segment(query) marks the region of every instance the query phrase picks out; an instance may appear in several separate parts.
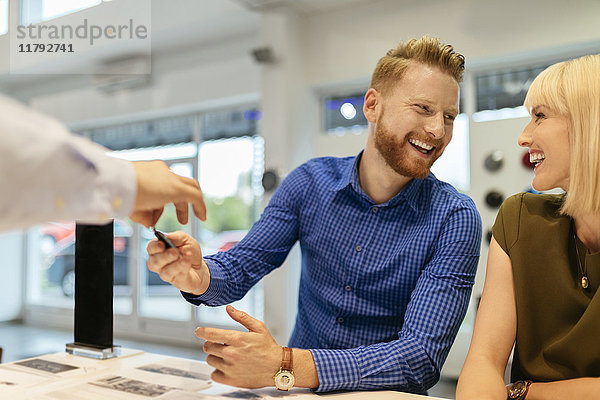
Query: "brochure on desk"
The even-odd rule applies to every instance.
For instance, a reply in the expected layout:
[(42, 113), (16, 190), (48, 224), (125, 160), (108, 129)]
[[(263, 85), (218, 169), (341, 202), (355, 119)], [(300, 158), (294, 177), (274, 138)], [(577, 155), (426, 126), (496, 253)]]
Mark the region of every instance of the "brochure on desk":
[(266, 399), (271, 397), (252, 391), (216, 384), (209, 379), (213, 368), (204, 363), (186, 359), (166, 357), (153, 357), (149, 363), (144, 357), (132, 357), (117, 361), (105, 362), (97, 360), (57, 353), (32, 358), (0, 366), (0, 399), (8, 399), (35, 398), (39, 400), (92, 400), (108, 398), (118, 400), (141, 399), (172, 400), (221, 399)]
[(45, 355), (0, 366), (0, 400), (34, 399), (39, 400), (88, 400), (107, 399), (124, 400), (143, 399), (170, 400), (198, 400), (207, 399), (224, 400), (241, 399), (258, 400), (277, 399), (282, 397), (298, 399), (318, 397), (308, 389), (294, 389), (289, 392), (281, 392), (271, 388), (252, 390), (236, 388), (212, 382), (210, 378), (213, 368), (202, 362), (179, 358), (139, 353), (135, 356), (127, 357), (105, 361), (91, 359), (60, 353)]
[(77, 385), (50, 392), (45, 395), (50, 398), (64, 400), (109, 398), (114, 399), (155, 399), (170, 392), (179, 391), (185, 393), (190, 393), (209, 388), (212, 384), (210, 378), (211, 368), (204, 363), (183, 359), (165, 357), (149, 363), (142, 363), (126, 362), (118, 368), (112, 368), (104, 373), (96, 375)]
[(33, 387), (49, 388), (62, 382), (73, 378), (80, 377), (102, 371), (105, 368), (95, 360), (91, 360), (83, 358), (75, 359), (65, 362), (61, 355), (51, 354), (19, 361), (13, 363), (0, 365), (0, 398), (18, 398), (15, 396)]

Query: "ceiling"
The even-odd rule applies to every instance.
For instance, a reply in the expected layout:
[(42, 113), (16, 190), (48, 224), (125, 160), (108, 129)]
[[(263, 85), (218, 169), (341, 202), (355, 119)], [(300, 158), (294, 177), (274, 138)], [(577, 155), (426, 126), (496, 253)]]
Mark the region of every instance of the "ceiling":
[(279, 7), (287, 7), (302, 15), (308, 16), (328, 11), (340, 7), (352, 7), (370, 0), (152, 0), (152, 33), (153, 51), (159, 52), (169, 46), (183, 47), (187, 45), (200, 45), (253, 32), (258, 32), (260, 28), (261, 13)]
[(339, 7), (351, 7), (357, 3), (366, 3), (368, 0), (233, 0), (252, 10), (260, 11), (282, 6), (290, 7), (303, 14), (308, 15)]
[[(279, 7), (287, 7), (301, 15), (308, 16), (330, 11), (338, 7), (353, 7), (370, 0), (151, 0), (152, 30), (152, 55), (166, 54), (184, 51), (190, 48), (200, 48), (204, 46), (217, 44), (222, 41), (254, 34), (258, 35), (260, 31), (261, 13)], [(46, 77), (31, 75), (0, 74), (0, 88), (6, 91), (14, 91), (21, 87), (38, 85)], [(110, 58), (109, 54), (82, 56), (76, 61), (80, 64), (88, 64), (93, 71), (99, 55), (102, 59)], [(66, 77), (53, 76), (57, 79), (66, 79)], [(76, 81), (74, 76), (70, 81)]]

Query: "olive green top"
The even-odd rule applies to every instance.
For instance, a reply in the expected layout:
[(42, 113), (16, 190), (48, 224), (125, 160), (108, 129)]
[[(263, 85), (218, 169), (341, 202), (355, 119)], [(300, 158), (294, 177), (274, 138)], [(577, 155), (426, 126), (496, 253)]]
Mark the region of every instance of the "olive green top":
[[(512, 380), (527, 379), (535, 381), (552, 381), (583, 377), (600, 377), (600, 293), (597, 289), (600, 284), (600, 253), (590, 254), (578, 238), (574, 240), (571, 218), (558, 213), (563, 195), (548, 195), (521, 193), (507, 199), (500, 209), (493, 228), (493, 236), (511, 259), (515, 291), (517, 315), (517, 333), (512, 369)], [(584, 290), (581, 285), (582, 270), (586, 270), (590, 285)], [(579, 247), (581, 265), (577, 264), (575, 242)]]

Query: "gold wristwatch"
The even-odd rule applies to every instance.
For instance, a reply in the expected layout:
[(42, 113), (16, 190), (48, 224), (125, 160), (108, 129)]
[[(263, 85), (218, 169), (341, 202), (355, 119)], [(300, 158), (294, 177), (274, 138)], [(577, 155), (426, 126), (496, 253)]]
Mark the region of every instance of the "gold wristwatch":
[(507, 386), (507, 400), (525, 400), (527, 394), (530, 386), (533, 382), (529, 380), (519, 380), (512, 384)]
[(295, 382), (295, 378), (293, 372), (293, 352), (291, 348), (287, 347), (282, 347), (282, 363), (279, 371), (275, 374), (274, 379), (275, 386), (278, 390), (287, 391), (293, 387)]

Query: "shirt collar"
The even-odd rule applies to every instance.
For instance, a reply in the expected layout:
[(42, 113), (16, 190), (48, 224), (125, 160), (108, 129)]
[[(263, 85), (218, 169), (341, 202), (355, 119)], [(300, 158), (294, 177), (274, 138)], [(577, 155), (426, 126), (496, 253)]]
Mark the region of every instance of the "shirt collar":
[(363, 153), (362, 150), (354, 159), (351, 163), (348, 163), (342, 173), (341, 177), (337, 183), (333, 188), (333, 191), (340, 191), (351, 184), (356, 191), (356, 187), (360, 188), (359, 180), (358, 175), (358, 166)]
[[(428, 177), (424, 179), (412, 179), (396, 196), (384, 203), (379, 205), (381, 207), (392, 207), (397, 205), (406, 200), (408, 204), (415, 212), (419, 212), (419, 199), (423, 182), (431, 176), (431, 172)], [(349, 186), (358, 194), (370, 202), (373, 203), (373, 202), (360, 186), (358, 171), (359, 164), (364, 150), (355, 157), (352, 163), (348, 163), (339, 180), (332, 190), (337, 192), (342, 190)]]
[(419, 212), (419, 199), (422, 191), (421, 189), (425, 180), (429, 178), (429, 174), (428, 177), (424, 179), (414, 179), (409, 182), (395, 197), (390, 200), (390, 203), (394, 201), (401, 196), (406, 199), (407, 202), (414, 212)]

